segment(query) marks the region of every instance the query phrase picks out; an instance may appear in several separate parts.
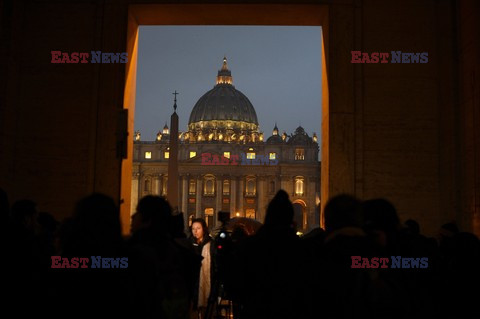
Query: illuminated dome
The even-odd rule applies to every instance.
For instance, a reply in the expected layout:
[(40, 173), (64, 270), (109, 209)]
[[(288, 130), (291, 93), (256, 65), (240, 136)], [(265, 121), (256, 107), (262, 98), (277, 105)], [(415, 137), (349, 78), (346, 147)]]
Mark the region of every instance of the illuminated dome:
[[(188, 128), (192, 136), (207, 136), (206, 141), (211, 134), (214, 134), (210, 140), (218, 140), (231, 141), (230, 136), (234, 140), (239, 139), (242, 134), (246, 136), (241, 140), (250, 141), (255, 141), (259, 139), (258, 124), (257, 116), (254, 107), (247, 97), (233, 86), (233, 80), (230, 71), (227, 66), (227, 59), (224, 57), (222, 69), (218, 71), (216, 83), (213, 89), (205, 93), (198, 101), (193, 108), (189, 119)], [(222, 135), (220, 139), (218, 135)]]

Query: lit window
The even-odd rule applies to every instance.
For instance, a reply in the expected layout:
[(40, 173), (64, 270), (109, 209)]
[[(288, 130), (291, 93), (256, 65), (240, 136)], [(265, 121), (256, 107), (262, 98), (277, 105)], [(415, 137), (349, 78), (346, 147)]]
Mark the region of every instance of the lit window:
[(223, 155), (224, 157), (230, 159), (230, 152), (224, 152)]
[(223, 195), (229, 195), (230, 193), (230, 184), (229, 180), (224, 180), (223, 185)]
[(246, 156), (247, 154), (247, 159), (255, 159), (255, 153), (253, 152), (247, 152)]
[(246, 190), (245, 188), (246, 195), (250, 196), (254, 196), (256, 193), (256, 182), (254, 177), (248, 177), (246, 181)]
[(145, 159), (151, 159), (152, 155), (152, 152), (148, 151), (146, 152), (145, 153)]
[(167, 148), (164, 153), (164, 158), (167, 159), (169, 158), (169, 148)]
[(255, 209), (246, 209), (246, 210), (245, 214), (247, 218), (255, 219), (256, 215), (255, 217)]
[(295, 151), (295, 160), (304, 160), (305, 158), (305, 153), (303, 148), (296, 148)]
[(190, 153), (189, 157), (192, 158), (196, 156), (196, 152), (194, 151), (190, 151)]
[(270, 152), (269, 155), (269, 159), (271, 160), (275, 160), (276, 158), (276, 153), (274, 152)]
[(204, 181), (204, 195), (214, 195), (215, 191), (214, 184), (215, 180), (213, 176), (205, 176)]
[(304, 178), (302, 177), (296, 177), (295, 180), (295, 195), (303, 195), (304, 191)]
[(189, 194), (193, 195), (196, 194), (196, 183), (194, 179), (191, 179), (189, 182)]
[(212, 208), (206, 208), (204, 212), (205, 212), (205, 218), (204, 218), (207, 225), (208, 226), (213, 226), (213, 220), (214, 209)]

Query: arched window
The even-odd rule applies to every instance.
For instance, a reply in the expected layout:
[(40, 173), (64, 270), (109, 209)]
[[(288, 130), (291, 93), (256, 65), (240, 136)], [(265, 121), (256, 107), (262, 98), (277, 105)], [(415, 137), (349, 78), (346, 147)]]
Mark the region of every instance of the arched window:
[(215, 179), (213, 175), (206, 175), (204, 178), (204, 195), (214, 195), (215, 193)]
[(189, 194), (192, 195), (196, 194), (196, 183), (194, 179), (190, 179), (189, 184)]
[(299, 195), (300, 196), (304, 194), (304, 178), (300, 176), (295, 178), (295, 183), (294, 187), (295, 191), (295, 195)]
[(296, 148), (295, 151), (295, 160), (304, 160), (305, 158), (305, 150), (302, 148)]
[(230, 181), (228, 180), (224, 180), (223, 183), (223, 195), (229, 195), (230, 193)]
[(144, 191), (146, 192), (150, 192), (150, 180), (146, 179), (148, 180), (145, 180), (144, 187)]
[(247, 196), (255, 196), (256, 192), (256, 182), (255, 177), (247, 177), (246, 180), (246, 187), (245, 191)]

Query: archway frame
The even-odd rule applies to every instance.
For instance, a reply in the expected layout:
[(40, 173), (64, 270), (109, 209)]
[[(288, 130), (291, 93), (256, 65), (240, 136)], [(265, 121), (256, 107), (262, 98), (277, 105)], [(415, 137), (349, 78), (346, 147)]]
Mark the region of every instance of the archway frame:
[[(319, 40), (321, 44), (322, 82), (320, 89), (322, 90), (322, 117), (321, 121), (322, 137), (321, 183), (322, 193), (322, 198), (328, 198), (328, 192), (329, 120), (328, 59), (329, 28), (328, 17), (329, 9), (327, 5), (313, 4), (143, 4), (139, 5), (129, 5), (127, 28), (127, 51), (129, 59), (126, 68), (123, 108), (128, 110), (128, 136), (132, 137), (134, 132), (134, 122), (138, 49), (139, 25), (240, 25), (273, 26), (322, 26), (322, 34)], [(123, 233), (127, 234), (130, 227), (130, 203), (133, 156), (133, 139), (128, 137), (127, 158), (122, 160), (121, 185), (121, 214)], [(321, 225), (324, 220), (321, 216)]]
[(308, 218), (307, 205), (305, 201), (301, 199), (297, 199), (292, 202), (293, 206), (295, 204), (299, 204), (302, 208), (302, 225), (301, 229), (304, 229), (304, 224), (307, 224), (308, 226)]

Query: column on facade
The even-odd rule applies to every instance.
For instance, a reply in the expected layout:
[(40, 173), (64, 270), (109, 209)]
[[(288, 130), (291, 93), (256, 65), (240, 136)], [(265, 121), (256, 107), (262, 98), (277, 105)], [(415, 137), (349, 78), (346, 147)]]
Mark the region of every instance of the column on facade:
[(154, 195), (160, 195), (160, 182), (161, 174), (156, 174), (154, 176), (153, 174), (153, 179), (152, 192), (150, 192)]
[(138, 193), (137, 197), (138, 199), (137, 203), (143, 196), (143, 189), (145, 181), (144, 180), (144, 176), (142, 172), (138, 173)]
[(238, 211), (240, 214), (240, 216), (244, 217), (245, 215), (244, 208), (243, 210), (244, 200), (244, 178), (242, 175), (239, 179), (239, 185), (237, 195), (238, 193), (237, 199), (237, 203)]
[(223, 181), (221, 177), (217, 177), (216, 182), (217, 182), (216, 193), (216, 208), (213, 216), (214, 220), (213, 225), (214, 223), (214, 227), (216, 227), (218, 223), (218, 212), (221, 211), (222, 207), (222, 198), (223, 192), (222, 188), (223, 184)]
[(237, 196), (236, 189), (236, 177), (231, 177), (230, 184), (230, 212), (231, 218), (235, 217), (236, 209), (236, 200)]
[(306, 181), (306, 190), (305, 188), (307, 201), (306, 203), (307, 205), (307, 230), (311, 230), (311, 229), (316, 223), (315, 217), (316, 205), (315, 201), (316, 193), (316, 179), (314, 178), (306, 178), (305, 183)]
[(131, 205), (130, 212), (131, 216), (136, 210), (136, 207), (138, 203), (138, 201), (139, 195), (138, 197), (139, 191), (139, 175), (138, 173), (134, 173), (132, 177), (131, 199)]
[(265, 218), (265, 209), (266, 211), (265, 204), (265, 178), (266, 177), (262, 176), (257, 178), (258, 182), (257, 199), (257, 210), (256, 219), (261, 222), (263, 223)]
[(195, 217), (198, 218), (202, 218), (203, 216), (201, 209), (202, 188), (202, 180), (201, 176), (198, 176), (196, 180), (196, 192), (195, 211)]
[(161, 179), (161, 186), (160, 193), (161, 195), (166, 197), (167, 193), (167, 188), (165, 187), (167, 183), (168, 179), (168, 175), (162, 174)]
[(184, 224), (187, 229), (188, 225), (188, 201), (188, 186), (189, 182), (188, 177), (187, 175), (183, 175), (181, 181), (182, 179), (181, 193), (180, 191), (181, 199), (181, 212), (183, 212), (184, 216)]
[(291, 191), (291, 189), (288, 184), (290, 180), (287, 175), (281, 175), (280, 180), (280, 188), (287, 192), (289, 195), (290, 197), (291, 195), (290, 189)]

